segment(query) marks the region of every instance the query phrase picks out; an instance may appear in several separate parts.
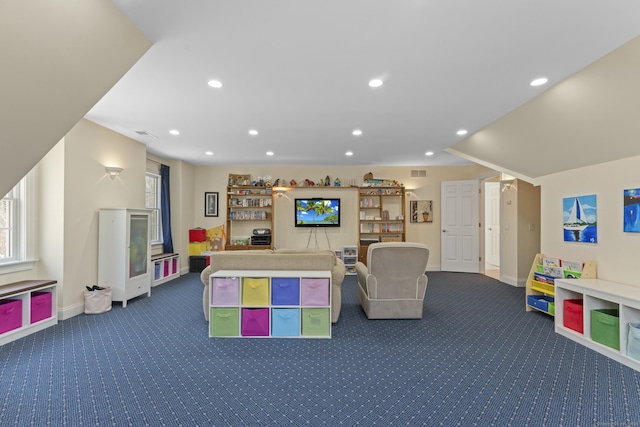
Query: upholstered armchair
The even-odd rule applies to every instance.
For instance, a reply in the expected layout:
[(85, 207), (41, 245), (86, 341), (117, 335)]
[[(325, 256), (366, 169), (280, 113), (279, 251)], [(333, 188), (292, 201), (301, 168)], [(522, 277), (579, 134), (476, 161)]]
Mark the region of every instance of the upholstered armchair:
[(369, 245), (367, 255), (367, 265), (359, 262), (355, 265), (358, 279), (358, 292), (360, 303), (369, 319), (385, 319), (422, 318), (424, 300), (428, 279), (425, 273), (427, 266), (429, 254), (429, 249), (423, 244), (407, 242), (384, 242)]

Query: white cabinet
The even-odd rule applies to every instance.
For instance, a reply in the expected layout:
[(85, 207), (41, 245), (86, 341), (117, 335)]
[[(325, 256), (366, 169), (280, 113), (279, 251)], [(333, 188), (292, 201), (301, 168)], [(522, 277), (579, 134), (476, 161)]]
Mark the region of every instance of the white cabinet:
[(124, 209), (100, 209), (99, 214), (99, 239), (98, 284), (102, 286), (110, 286), (112, 290), (112, 300), (121, 302), (125, 308), (128, 300), (145, 293), (150, 296), (151, 283), (150, 240), (150, 212), (146, 210)]
[[(555, 331), (562, 335), (634, 369), (640, 372), (640, 359), (632, 357), (628, 350), (629, 323), (640, 323), (640, 288), (598, 279), (584, 279), (560, 279), (555, 281)], [(613, 333), (618, 335), (615, 340), (619, 348), (601, 344), (598, 339), (594, 339), (596, 327), (592, 321), (592, 314), (594, 310), (604, 311), (608, 310), (617, 311), (617, 324), (613, 324)], [(564, 300), (581, 300), (582, 314), (582, 324), (577, 327), (572, 327), (565, 319)], [(582, 328), (582, 333), (577, 330)]]

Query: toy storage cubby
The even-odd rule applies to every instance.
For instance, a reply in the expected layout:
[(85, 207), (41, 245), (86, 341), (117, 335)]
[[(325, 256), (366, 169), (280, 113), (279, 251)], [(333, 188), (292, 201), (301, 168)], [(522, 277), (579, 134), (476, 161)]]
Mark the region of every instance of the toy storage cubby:
[(179, 254), (175, 253), (163, 253), (151, 256), (152, 269), (153, 277), (151, 286), (156, 286), (176, 278), (179, 277)]
[(262, 270), (221, 270), (210, 275), (209, 328), (209, 337), (246, 338), (331, 338), (331, 273), (327, 271), (284, 271)]
[[(558, 279), (555, 283), (556, 310), (555, 319), (555, 331), (560, 334), (640, 372), (640, 355), (636, 349), (640, 348), (639, 337), (634, 337), (632, 324), (637, 325), (640, 321), (640, 287), (621, 284), (598, 279)], [(565, 300), (582, 300), (583, 314), (582, 323), (583, 333), (565, 325), (565, 314), (563, 308)]]
[(49, 280), (28, 280), (0, 286), (0, 346), (38, 331), (57, 324), (57, 299), (56, 295), (57, 281)]

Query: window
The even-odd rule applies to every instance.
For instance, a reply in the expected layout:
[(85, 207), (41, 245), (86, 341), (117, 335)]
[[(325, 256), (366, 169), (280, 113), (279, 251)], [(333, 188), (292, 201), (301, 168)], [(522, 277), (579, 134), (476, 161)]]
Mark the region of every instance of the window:
[(157, 174), (146, 172), (146, 184), (145, 205), (147, 209), (151, 210), (151, 244), (159, 244), (163, 243), (162, 232), (162, 224), (160, 208), (161, 195), (160, 192), (161, 177)]
[(35, 230), (33, 172), (29, 172), (6, 196), (0, 199), (0, 274), (8, 273), (31, 269), (35, 260), (33, 256)]
[(19, 235), (18, 210), (20, 199), (20, 191), (21, 185), (19, 182), (5, 197), (0, 200), (0, 262), (8, 262), (18, 260), (19, 248), (16, 247)]

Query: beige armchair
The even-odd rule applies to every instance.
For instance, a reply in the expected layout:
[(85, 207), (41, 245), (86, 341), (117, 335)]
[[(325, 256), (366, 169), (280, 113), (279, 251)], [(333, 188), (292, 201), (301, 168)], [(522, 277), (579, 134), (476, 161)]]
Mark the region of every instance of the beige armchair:
[(428, 279), (425, 273), (427, 266), (429, 254), (429, 249), (423, 244), (407, 242), (385, 242), (372, 244), (368, 247), (367, 258), (367, 266), (360, 262), (355, 265), (358, 278), (358, 292), (360, 303), (369, 319), (383, 319), (422, 318), (424, 300)]

